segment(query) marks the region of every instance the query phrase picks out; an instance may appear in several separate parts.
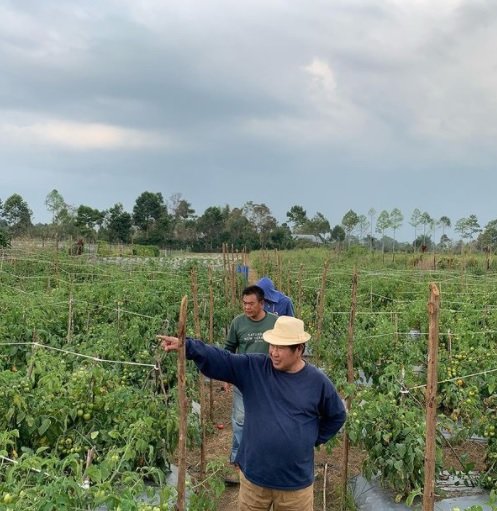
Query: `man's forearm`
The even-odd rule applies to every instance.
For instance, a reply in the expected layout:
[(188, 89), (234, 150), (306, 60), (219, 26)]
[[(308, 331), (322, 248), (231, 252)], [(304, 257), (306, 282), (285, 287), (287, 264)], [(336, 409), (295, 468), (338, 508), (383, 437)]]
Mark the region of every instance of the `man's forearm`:
[(207, 377), (231, 383), (234, 383), (235, 373), (233, 366), (232, 360), (230, 359), (233, 355), (227, 351), (216, 347), (205, 344), (202, 340), (186, 339), (186, 355), (188, 359), (193, 361), (201, 372)]
[(338, 414), (332, 418), (324, 419), (320, 419), (319, 433), (318, 438), (316, 442), (316, 446), (320, 445), (325, 443), (336, 435), (344, 424), (346, 420), (346, 413), (344, 410), (343, 413)]

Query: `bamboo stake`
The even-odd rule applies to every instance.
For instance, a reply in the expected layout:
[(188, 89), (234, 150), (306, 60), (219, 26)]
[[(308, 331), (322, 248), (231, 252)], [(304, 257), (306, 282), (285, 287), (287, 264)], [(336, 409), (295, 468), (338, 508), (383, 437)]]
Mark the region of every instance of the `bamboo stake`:
[(201, 336), (200, 329), (201, 331), (200, 324), (199, 312), (198, 295), (198, 284), (197, 273), (196, 268), (192, 268), (190, 273), (191, 283), (191, 289), (193, 300), (193, 309), (194, 321), (195, 335), (198, 340)]
[[(347, 380), (349, 384), (354, 384), (354, 379), (353, 349), (354, 341), (354, 332), (355, 318), (357, 307), (357, 291), (358, 279), (357, 272), (354, 271), (352, 281), (351, 306), (348, 329), (347, 352)], [(349, 440), (348, 432), (344, 431), (342, 448), (343, 450), (343, 461), (342, 484), (343, 493), (342, 510), (346, 509), (348, 482)], [(349, 394), (346, 399), (346, 404), (347, 412), (350, 411), (352, 399)]]
[(66, 342), (70, 342), (72, 337), (72, 333), (73, 327), (72, 329), (73, 315), (73, 302), (72, 291), (69, 296), (68, 307), (68, 318), (67, 331)]
[(185, 340), (187, 309), (187, 305), (188, 301), (187, 296), (184, 296), (181, 303), (178, 326), (178, 356), (177, 360), (178, 372), (178, 392), (179, 414), (179, 429), (178, 452), (178, 471), (177, 494), (177, 511), (185, 511), (186, 461), (186, 442), (188, 405), (186, 393), (186, 363)]
[(229, 265), (227, 259), (227, 247), (226, 243), (223, 243), (222, 250), (223, 248), (223, 276), (224, 288), (226, 300), (229, 295), (229, 288), (228, 281), (229, 275), (228, 273), (229, 269)]
[(282, 275), (282, 262), (281, 253), (276, 250), (278, 249), (275, 249), (276, 259), (277, 265), (278, 285), (278, 289), (282, 289), (283, 282), (281, 281), (283, 280)]
[(90, 481), (87, 475), (87, 473), (95, 457), (96, 453), (95, 447), (91, 447), (87, 452), (85, 463), (85, 469), (83, 473), (83, 484), (89, 486)]
[[(209, 267), (209, 343), (212, 344), (213, 342), (213, 325), (214, 303), (214, 298), (212, 278), (212, 269), (213, 268)], [(209, 418), (212, 423), (213, 421), (213, 410), (214, 406), (213, 401), (213, 380), (209, 378)]]
[(231, 265), (231, 302), (233, 306), (237, 303), (236, 284), (236, 275), (235, 262), (233, 261)]
[(426, 437), (424, 470), (425, 474), (424, 481), (423, 506), (423, 511), (433, 511), (435, 498), (435, 475), (436, 433), (436, 416), (437, 406), (436, 402), (437, 390), (437, 372), (438, 356), (440, 295), (436, 284), (430, 283), (430, 300), (428, 304), (429, 324), (429, 346), (427, 375), (426, 400)]
[(297, 312), (296, 310), (297, 317), (301, 318), (302, 312), (303, 291), (302, 284), (304, 266), (302, 262), (300, 265), (298, 277), (298, 293)]
[(371, 281), (370, 288), (370, 310), (373, 311), (373, 285)]
[(235, 250), (232, 242), (231, 247), (231, 262), (230, 267), (231, 273), (230, 271), (231, 291), (231, 303), (235, 304), (236, 302), (236, 271), (235, 254)]
[[(36, 354), (38, 347), (36, 344), (33, 347), (32, 351), (31, 358), (27, 372), (27, 376), (28, 380), (31, 380), (32, 374), (34, 369)], [(34, 329), (32, 336), (33, 343), (36, 343), (40, 340), (37, 333)]]
[(325, 297), (326, 281), (328, 269), (330, 261), (329, 257), (325, 262), (322, 276), (320, 292), (319, 296), (317, 321), (316, 336), (317, 341), (319, 342), (321, 334), (323, 321), (324, 311)]
[[(200, 474), (203, 480), (205, 476), (206, 458), (205, 448), (206, 442), (205, 409), (206, 411), (205, 400), (204, 378), (203, 374), (199, 372), (198, 382), (199, 386), (200, 416), (200, 429), (201, 433), (200, 452)], [(191, 287), (193, 300), (195, 335), (197, 339), (201, 339), (201, 330), (199, 313), (198, 294), (198, 287), (197, 272), (195, 268), (192, 268), (191, 273)]]
[(394, 333), (394, 339), (395, 347), (397, 347), (399, 343), (398, 321), (398, 314), (397, 312), (393, 312), (392, 315), (393, 315)]
[(328, 473), (327, 475), (328, 469), (328, 463), (325, 463), (324, 473), (323, 480), (323, 511), (326, 511), (327, 509), (326, 495), (327, 485), (327, 481)]
[(119, 336), (120, 330), (121, 310), (121, 301), (118, 300), (117, 305), (117, 332)]
[[(245, 273), (242, 254), (237, 250), (236, 254), (237, 253), (235, 269), (235, 295), (240, 297), (242, 289), (248, 285), (248, 274)], [(240, 273), (241, 278), (237, 278), (237, 273)]]

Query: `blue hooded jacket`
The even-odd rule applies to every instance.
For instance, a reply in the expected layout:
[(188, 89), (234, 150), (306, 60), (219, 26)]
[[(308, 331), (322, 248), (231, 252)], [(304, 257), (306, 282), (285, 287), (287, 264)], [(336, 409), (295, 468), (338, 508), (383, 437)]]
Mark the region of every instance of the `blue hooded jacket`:
[(295, 316), (293, 304), (290, 298), (280, 291), (276, 289), (273, 282), (270, 278), (265, 276), (259, 280), (256, 284), (258, 286), (264, 291), (265, 309), (267, 311), (278, 315)]

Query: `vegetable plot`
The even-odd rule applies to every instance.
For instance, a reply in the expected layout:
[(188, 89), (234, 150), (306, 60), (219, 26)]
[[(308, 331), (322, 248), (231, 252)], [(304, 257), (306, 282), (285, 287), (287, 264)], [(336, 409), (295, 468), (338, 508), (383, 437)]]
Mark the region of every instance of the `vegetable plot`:
[[(124, 264), (63, 257), (59, 254), (16, 254), (5, 252), (1, 264), (0, 319), (0, 491), (4, 504), (14, 509), (95, 509), (103, 504), (109, 509), (171, 509), (176, 497), (176, 488), (166, 483), (178, 440), (177, 372), (174, 360), (158, 350), (155, 335), (165, 329), (175, 332), (180, 296), (189, 293), (192, 267), (196, 273), (204, 294), (199, 296), (201, 329), (207, 333), (209, 325), (209, 284), (215, 288), (214, 335), (222, 338), (227, 319), (233, 314), (232, 307), (224, 302), (224, 281), (221, 272), (209, 268), (210, 264), (190, 261), (171, 267), (164, 261)], [(208, 509), (214, 505), (212, 485), (207, 484), (191, 499), (192, 509)], [(198, 415), (188, 414), (188, 445), (198, 444), (201, 436)], [(196, 399), (196, 372), (190, 366), (186, 376), (190, 399)]]
[[(261, 253), (257, 259), (253, 257), (259, 274), (273, 274), (278, 287), (294, 298), (307, 327), (315, 335), (311, 344), (313, 361), (325, 369), (337, 384), (343, 395), (352, 398), (347, 428), (352, 445), (366, 449), (367, 455), (363, 470), (366, 477), (379, 479), (384, 486), (394, 491), (400, 500), (411, 502), (415, 496), (423, 494), (426, 429), (425, 409), (428, 345), (428, 305), (430, 283), (435, 282), (440, 290), (441, 302), (439, 328), (437, 421), (435, 477), (439, 478), (445, 469), (442, 453), (466, 441), (486, 442), (485, 460), (474, 460), (460, 456), (456, 467), (449, 470), (463, 473), (469, 485), (478, 485), (488, 489), (497, 488), (497, 443), (495, 432), (497, 406), (497, 274), (485, 270), (487, 261), (472, 258), (471, 273), (464, 258), (454, 257), (451, 269), (437, 270), (416, 270), (415, 256), (398, 258), (395, 263), (383, 264), (382, 260), (369, 255), (351, 257), (323, 251), (296, 251), (277, 254)], [(353, 351), (355, 378), (354, 385), (346, 383), (347, 340), (348, 322), (351, 312), (351, 290), (354, 271), (358, 274), (357, 306), (355, 312)], [(318, 307), (324, 299), (324, 307)]]

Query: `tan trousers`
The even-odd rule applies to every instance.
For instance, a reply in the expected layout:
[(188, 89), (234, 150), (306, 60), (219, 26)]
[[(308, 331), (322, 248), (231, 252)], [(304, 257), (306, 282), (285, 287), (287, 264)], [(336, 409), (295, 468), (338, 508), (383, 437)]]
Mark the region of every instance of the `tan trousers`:
[(301, 490), (288, 491), (266, 488), (256, 485), (247, 480), (240, 470), (240, 487), (238, 499), (238, 511), (268, 511), (271, 509), (274, 511), (313, 511), (313, 484)]

